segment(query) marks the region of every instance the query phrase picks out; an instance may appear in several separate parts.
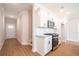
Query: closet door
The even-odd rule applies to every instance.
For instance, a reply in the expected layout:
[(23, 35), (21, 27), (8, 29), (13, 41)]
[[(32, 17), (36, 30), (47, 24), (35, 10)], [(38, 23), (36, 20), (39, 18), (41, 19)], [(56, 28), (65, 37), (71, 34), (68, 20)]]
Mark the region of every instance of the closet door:
[(79, 42), (79, 23), (77, 23), (77, 39)]

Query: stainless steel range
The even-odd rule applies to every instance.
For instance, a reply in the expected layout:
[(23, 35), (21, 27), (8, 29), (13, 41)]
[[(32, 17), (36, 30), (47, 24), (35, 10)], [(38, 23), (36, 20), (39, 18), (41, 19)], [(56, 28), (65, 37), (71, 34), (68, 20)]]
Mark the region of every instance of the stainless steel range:
[(52, 35), (52, 51), (54, 51), (58, 46), (59, 41), (58, 38), (59, 35), (56, 33), (45, 33), (45, 35)]

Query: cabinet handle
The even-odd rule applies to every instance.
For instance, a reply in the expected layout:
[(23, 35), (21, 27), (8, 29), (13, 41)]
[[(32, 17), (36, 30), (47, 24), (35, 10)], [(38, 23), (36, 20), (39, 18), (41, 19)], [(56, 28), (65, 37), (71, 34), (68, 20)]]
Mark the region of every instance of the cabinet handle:
[(50, 44), (50, 41), (47, 43)]

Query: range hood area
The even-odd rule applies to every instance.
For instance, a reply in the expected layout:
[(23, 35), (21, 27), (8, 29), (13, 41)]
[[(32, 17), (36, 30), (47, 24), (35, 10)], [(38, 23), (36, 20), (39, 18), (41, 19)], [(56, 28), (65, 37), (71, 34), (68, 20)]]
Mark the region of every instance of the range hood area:
[(52, 50), (50, 51), (54, 51), (58, 46), (59, 42), (58, 36), (60, 36), (56, 33), (46, 33), (43, 35), (48, 35), (52, 36)]

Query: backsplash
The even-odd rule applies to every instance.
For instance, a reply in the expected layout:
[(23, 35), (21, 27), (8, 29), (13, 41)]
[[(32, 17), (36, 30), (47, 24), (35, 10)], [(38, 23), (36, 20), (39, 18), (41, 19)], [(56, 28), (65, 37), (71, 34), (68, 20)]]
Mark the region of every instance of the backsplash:
[(36, 28), (36, 35), (44, 35), (44, 33), (54, 33), (54, 29), (46, 28)]

